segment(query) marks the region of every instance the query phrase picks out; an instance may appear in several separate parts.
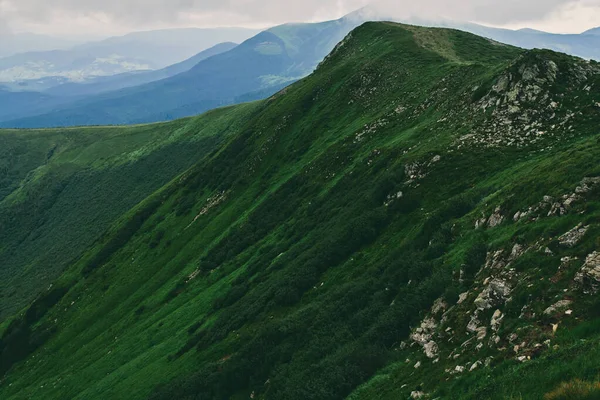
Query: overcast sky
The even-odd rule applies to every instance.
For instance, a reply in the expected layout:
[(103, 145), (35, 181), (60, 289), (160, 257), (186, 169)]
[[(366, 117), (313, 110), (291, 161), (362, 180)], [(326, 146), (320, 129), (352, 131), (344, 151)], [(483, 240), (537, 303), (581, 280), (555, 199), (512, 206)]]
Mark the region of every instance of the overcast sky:
[[(138, 30), (172, 27), (204, 27), (227, 26), (266, 27), (276, 24), (293, 21), (316, 21), (336, 18), (373, 2), (368, 0), (0, 0), (0, 33), (25, 31), (58, 35), (113, 35)], [(376, 0), (379, 9), (402, 16), (417, 16), (425, 18), (441, 17), (513, 28), (528, 27), (562, 33), (576, 33), (600, 25), (600, 0)]]

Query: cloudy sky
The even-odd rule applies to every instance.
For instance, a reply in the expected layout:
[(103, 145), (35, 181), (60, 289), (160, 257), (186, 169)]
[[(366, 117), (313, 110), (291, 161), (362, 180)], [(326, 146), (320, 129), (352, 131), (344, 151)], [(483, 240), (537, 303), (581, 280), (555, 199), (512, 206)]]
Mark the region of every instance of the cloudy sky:
[[(267, 27), (275, 24), (292, 21), (313, 21), (337, 18), (349, 12), (373, 2), (369, 0), (0, 0), (0, 33), (25, 31), (58, 35), (107, 35), (120, 34), (135, 30), (192, 26), (205, 27), (228, 26)], [(402, 16), (416, 16), (428, 18), (448, 18), (513, 28), (528, 27), (562, 33), (579, 32), (600, 25), (600, 0), (375, 0), (379, 9), (386, 13)]]

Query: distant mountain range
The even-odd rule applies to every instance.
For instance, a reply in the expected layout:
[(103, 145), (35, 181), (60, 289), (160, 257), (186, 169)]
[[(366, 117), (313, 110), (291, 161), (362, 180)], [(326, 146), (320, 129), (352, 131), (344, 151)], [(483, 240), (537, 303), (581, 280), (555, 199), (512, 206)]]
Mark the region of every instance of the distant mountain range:
[[(0, 100), (0, 104), (9, 103), (0, 114), (0, 126), (22, 128), (53, 127), (81, 125), (103, 125), (144, 123), (169, 120), (197, 114), (218, 107), (268, 97), (292, 82), (308, 75), (351, 30), (369, 20), (395, 20), (394, 16), (384, 16), (366, 7), (337, 20), (318, 23), (286, 24), (261, 32), (236, 47), (231, 43), (222, 43), (181, 63), (155, 71), (136, 71), (101, 77), (88, 78), (82, 83), (67, 82), (70, 79), (53, 77), (6, 85)], [(561, 35), (526, 29), (515, 31), (447, 20), (437, 21), (410, 19), (409, 24), (455, 28), (505, 43), (525, 48), (544, 48), (568, 53), (590, 59), (600, 59), (600, 29), (594, 29), (578, 35)], [(200, 37), (205, 45), (216, 36), (207, 36), (208, 30), (174, 30), (138, 33), (77, 47), (73, 51), (94, 49), (99, 54), (109, 48), (138, 60), (145, 59), (157, 66), (157, 54), (166, 60), (194, 43), (191, 38)], [(248, 35), (248, 30), (215, 30), (219, 38), (229, 35)], [(12, 97), (10, 91), (39, 88), (40, 93)], [(150, 49), (167, 48), (169, 43), (178, 44), (164, 53), (149, 54)]]
[(582, 33), (585, 35), (600, 35), (600, 27), (592, 29), (591, 29)]
[(49, 88), (44, 92), (51, 95), (68, 96), (87, 96), (122, 89), (168, 78), (187, 71), (191, 69), (200, 62), (210, 57), (230, 50), (237, 46), (237, 43), (227, 42), (218, 44), (208, 49), (203, 51), (188, 59), (176, 64), (157, 70), (118, 74), (116, 75), (92, 78), (83, 83), (67, 83)]
[(225, 28), (203, 29), (190, 28), (140, 32), (79, 45), (68, 49), (20, 53), (0, 59), (0, 82), (14, 82), (29, 81), (29, 85), (25, 84), (20, 89), (38, 90), (39, 79), (51, 77), (61, 77), (68, 81), (81, 82), (99, 76), (105, 76), (142, 70), (151, 70), (163, 68), (191, 57), (199, 52), (222, 42), (241, 42), (256, 34), (257, 30), (238, 28)]
[(453, 28), (462, 30), (482, 36), (504, 43), (509, 44), (527, 49), (542, 48), (566, 53), (588, 59), (593, 59), (600, 60), (600, 29), (591, 30), (581, 34), (556, 34), (528, 29), (514, 30), (495, 28), (469, 23), (450, 23), (431, 24), (437, 26)]
[[(162, 80), (89, 97), (56, 107), (52, 105), (53, 111), (39, 115), (17, 119), (0, 124), (4, 126), (26, 127), (123, 124), (152, 122), (172, 119), (197, 114), (216, 107), (267, 97), (296, 80), (309, 74), (348, 32), (356, 26), (353, 20), (343, 19), (314, 24), (287, 24), (262, 32), (229, 51), (214, 56), (201, 61), (190, 70)], [(69, 95), (68, 90), (63, 90), (60, 95)], [(48, 91), (55, 94), (61, 87)]]
[(67, 49), (77, 45), (83, 44), (85, 40), (68, 39), (31, 33), (3, 33), (0, 37), (0, 57), (8, 57), (18, 53), (42, 51), (50, 51), (60, 49)]

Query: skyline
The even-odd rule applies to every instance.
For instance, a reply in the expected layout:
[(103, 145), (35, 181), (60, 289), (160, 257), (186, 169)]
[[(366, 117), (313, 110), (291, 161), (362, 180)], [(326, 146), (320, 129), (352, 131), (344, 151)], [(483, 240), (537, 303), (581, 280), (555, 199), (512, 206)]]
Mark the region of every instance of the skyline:
[(600, 25), (600, 0), (554, 0), (522, 2), (515, 0), (498, 1), (494, 0), (457, 0), (450, 2), (435, 0), (422, 0), (418, 4), (402, 1), (382, 0), (375, 3), (365, 0), (311, 0), (285, 4), (276, 0), (231, 0), (218, 2), (211, 0), (153, 0), (143, 2), (139, 0), (78, 1), (74, 0), (56, 0), (49, 2), (38, 0), (0, 0), (0, 35), (11, 33), (33, 33), (74, 39), (80, 37), (98, 38), (121, 35), (131, 32), (148, 30), (197, 27), (202, 28), (233, 26), (262, 29), (288, 22), (313, 22), (337, 19), (362, 7), (371, 6), (383, 15), (404, 18), (450, 19), (509, 29), (531, 28), (555, 33), (580, 33)]

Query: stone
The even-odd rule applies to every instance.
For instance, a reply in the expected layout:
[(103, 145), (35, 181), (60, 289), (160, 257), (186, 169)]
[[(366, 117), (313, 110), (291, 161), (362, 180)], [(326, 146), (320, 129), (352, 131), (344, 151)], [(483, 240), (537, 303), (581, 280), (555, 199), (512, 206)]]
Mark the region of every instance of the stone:
[(420, 399), (424, 397), (425, 395), (425, 393), (420, 391), (412, 391), (411, 394), (411, 398), (414, 399)]
[(502, 214), (501, 213), (501, 207), (497, 207), (494, 212), (489, 218), (487, 222), (488, 226), (491, 228), (495, 227), (499, 225), (503, 222), (504, 218)]
[(487, 335), (487, 327), (483, 326), (477, 329), (477, 339), (478, 341), (482, 341)]
[(566, 309), (572, 304), (572, 300), (561, 300), (550, 306), (544, 311), (544, 315), (552, 315), (560, 311), (564, 311)]
[(593, 252), (587, 256), (585, 261), (579, 272), (576, 274), (575, 279), (576, 284), (586, 293), (597, 293), (600, 288), (600, 252)]
[(464, 292), (459, 295), (459, 300), (458, 298), (457, 304), (462, 304), (468, 298), (469, 292)]
[(414, 366), (415, 369), (419, 369), (421, 366), (421, 362), (419, 362), (421, 361), (417, 362)]
[(431, 312), (433, 315), (437, 315), (441, 312), (445, 312), (448, 307), (447, 303), (445, 302), (443, 298), (438, 298), (434, 303), (432, 307)]
[(480, 361), (475, 361), (477, 362), (473, 363), (469, 370), (471, 372), (473, 371), (482, 365), (482, 362)]
[(474, 313), (471, 317), (470, 321), (468, 324), (466, 328), (468, 332), (474, 333), (475, 332), (479, 329), (480, 323), (479, 319), (477, 317), (477, 313)]
[(426, 356), (431, 359), (435, 358), (438, 354), (439, 350), (437, 343), (434, 341), (430, 341), (423, 346), (424, 351)]
[(563, 235), (559, 237), (559, 243), (561, 246), (570, 248), (574, 247), (582, 240), (590, 226), (585, 226), (581, 223)]
[(474, 302), (474, 303), (479, 310), (485, 310), (505, 303), (510, 295), (512, 289), (507, 282), (499, 278), (493, 278), (487, 286), (479, 295)]
[(490, 324), (492, 331), (497, 332), (499, 329), (503, 319), (504, 319), (504, 315), (503, 314), (500, 310), (496, 310), (493, 315)]
[(457, 367), (456, 365), (454, 372), (457, 373), (463, 373), (465, 369), (465, 367), (463, 366), (458, 365)]

